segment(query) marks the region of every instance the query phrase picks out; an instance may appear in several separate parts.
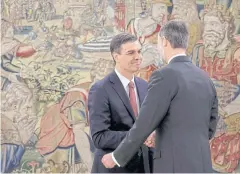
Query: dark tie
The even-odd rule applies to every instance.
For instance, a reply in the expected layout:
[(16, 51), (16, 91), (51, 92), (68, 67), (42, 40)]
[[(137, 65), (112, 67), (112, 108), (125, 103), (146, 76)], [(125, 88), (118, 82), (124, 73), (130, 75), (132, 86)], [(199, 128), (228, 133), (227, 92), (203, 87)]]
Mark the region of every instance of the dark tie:
[(129, 95), (130, 103), (131, 105), (133, 110), (136, 117), (138, 116), (138, 112), (137, 105), (136, 97), (134, 89), (135, 87), (134, 83), (131, 81), (130, 80), (128, 87), (129, 85)]

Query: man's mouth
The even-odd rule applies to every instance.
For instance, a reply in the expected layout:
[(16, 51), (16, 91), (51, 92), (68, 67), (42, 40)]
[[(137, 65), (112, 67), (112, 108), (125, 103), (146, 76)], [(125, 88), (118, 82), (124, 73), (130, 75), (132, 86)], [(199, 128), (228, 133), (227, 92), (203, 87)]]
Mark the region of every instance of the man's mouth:
[(140, 63), (134, 63), (135, 66), (140, 66), (142, 64)]

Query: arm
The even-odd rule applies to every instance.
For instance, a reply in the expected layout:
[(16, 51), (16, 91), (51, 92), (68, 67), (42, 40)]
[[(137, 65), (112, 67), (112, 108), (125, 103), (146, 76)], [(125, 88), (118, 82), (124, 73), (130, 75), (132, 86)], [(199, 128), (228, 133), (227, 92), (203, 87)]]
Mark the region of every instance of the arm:
[(91, 88), (89, 92), (89, 99), (88, 103), (89, 111), (90, 127), (92, 139), (96, 148), (101, 149), (116, 149), (125, 136), (127, 132), (125, 131), (114, 131), (110, 130), (111, 124), (111, 115), (109, 105), (108, 95), (106, 91), (102, 85), (97, 82)]
[(212, 106), (210, 119), (209, 130), (209, 139), (212, 139), (214, 135), (216, 130), (217, 124), (219, 118), (218, 113), (218, 100), (216, 90), (213, 84), (214, 83), (212, 83), (215, 95), (215, 97), (214, 97)]
[(176, 85), (171, 84), (171, 81), (174, 81), (174, 75), (167, 76), (172, 72), (167, 69), (163, 70), (163, 69), (159, 71), (158, 70), (153, 73), (150, 79), (149, 87), (148, 88), (148, 92), (144, 101), (141, 108), (139, 116), (135, 123), (126, 136), (126, 137), (119, 146), (113, 153), (113, 159), (121, 166), (125, 166), (132, 157), (150, 134), (154, 131), (164, 118), (165, 117), (171, 102), (172, 98), (175, 96), (176, 92), (175, 87), (177, 90)]

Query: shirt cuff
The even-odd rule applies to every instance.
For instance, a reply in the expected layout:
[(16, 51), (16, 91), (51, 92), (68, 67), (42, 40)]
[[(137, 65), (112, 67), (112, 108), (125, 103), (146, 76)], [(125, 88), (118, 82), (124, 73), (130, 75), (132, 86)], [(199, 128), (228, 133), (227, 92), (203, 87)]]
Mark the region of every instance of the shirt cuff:
[(117, 164), (119, 168), (120, 166), (120, 165), (115, 158), (113, 153), (111, 153), (112, 157), (112, 158), (116, 165)]

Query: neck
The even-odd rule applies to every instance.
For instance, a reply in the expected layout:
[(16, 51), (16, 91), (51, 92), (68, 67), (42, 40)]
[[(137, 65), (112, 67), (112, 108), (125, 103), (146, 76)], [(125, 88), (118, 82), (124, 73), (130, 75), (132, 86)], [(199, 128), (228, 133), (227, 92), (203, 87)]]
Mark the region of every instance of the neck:
[(127, 78), (127, 79), (131, 81), (133, 79), (134, 75), (134, 74), (123, 70), (116, 65), (115, 67), (118, 72), (123, 76)]
[(172, 49), (171, 52), (170, 50), (168, 55), (166, 55), (166, 58), (168, 62), (172, 57), (174, 57), (175, 55), (182, 54), (186, 54), (186, 50), (181, 48), (175, 48), (177, 49)]

